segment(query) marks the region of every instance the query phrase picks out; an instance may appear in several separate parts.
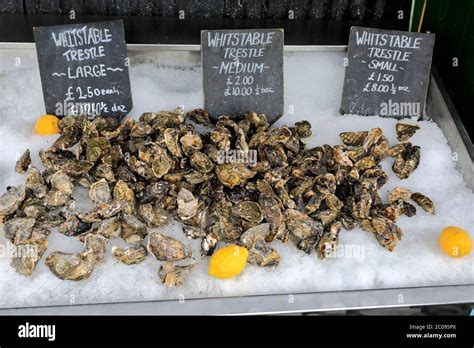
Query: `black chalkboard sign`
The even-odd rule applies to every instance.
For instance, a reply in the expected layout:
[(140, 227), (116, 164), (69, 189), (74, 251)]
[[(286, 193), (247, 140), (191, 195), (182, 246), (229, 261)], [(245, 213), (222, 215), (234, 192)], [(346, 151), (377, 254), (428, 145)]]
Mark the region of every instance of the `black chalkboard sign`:
[(239, 116), (249, 111), (253, 111), (266, 114), (269, 122), (274, 123), (283, 113), (283, 48), (284, 34), (282, 29), (267, 29), (245, 30), (205, 30), (201, 32), (201, 44), (205, 106), (213, 118), (223, 115)]
[(425, 33), (418, 33), (358, 27), (351, 27), (348, 49), (348, 57), (341, 106), (341, 113), (347, 114), (370, 115), (377, 115), (396, 118), (413, 117), (419, 117), (424, 114), (434, 43), (434, 35)]
[(128, 114), (133, 106), (129, 76), (128, 61), (124, 35), (123, 21), (114, 21), (42, 27), (34, 27), (34, 33), (45, 104), (47, 113), (60, 116), (69, 115), (86, 114), (90, 116), (104, 115), (121, 118)]

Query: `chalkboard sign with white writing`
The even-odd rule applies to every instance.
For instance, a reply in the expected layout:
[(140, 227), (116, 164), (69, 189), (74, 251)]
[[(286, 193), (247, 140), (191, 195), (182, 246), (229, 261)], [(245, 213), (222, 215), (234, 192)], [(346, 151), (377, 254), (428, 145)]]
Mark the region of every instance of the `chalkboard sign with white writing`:
[(265, 114), (271, 123), (275, 122), (283, 113), (283, 48), (284, 34), (282, 29), (267, 29), (245, 30), (205, 30), (201, 32), (201, 42), (205, 107), (213, 118), (223, 115), (239, 116), (251, 111)]
[(425, 33), (417, 33), (376, 29), (372, 28), (351, 27), (348, 49), (348, 57), (341, 106), (341, 113), (347, 114), (370, 115), (377, 115), (398, 118), (422, 116), (424, 112), (432, 59), (434, 40), (434, 35)]
[(44, 98), (47, 113), (59, 116), (85, 114), (92, 116), (102, 115), (122, 118), (129, 113), (133, 105), (130, 84), (127, 53), (124, 36), (123, 21), (114, 21), (42, 27), (34, 27), (34, 33)]

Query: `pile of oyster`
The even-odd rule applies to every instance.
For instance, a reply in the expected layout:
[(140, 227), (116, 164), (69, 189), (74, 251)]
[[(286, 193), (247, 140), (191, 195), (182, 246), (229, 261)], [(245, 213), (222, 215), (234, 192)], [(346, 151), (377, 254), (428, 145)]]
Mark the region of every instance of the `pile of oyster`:
[[(349, 231), (357, 225), (374, 235), (376, 240), (385, 248), (392, 252), (403, 233), (395, 223), (400, 215), (412, 216), (416, 214), (415, 203), (427, 212), (434, 214), (433, 202), (423, 194), (398, 187), (391, 192), (387, 203), (383, 202), (379, 191), (389, 178), (379, 163), (386, 158), (394, 158), (393, 171), (401, 179), (407, 178), (417, 167), (420, 160), (420, 148), (408, 142), (419, 126), (399, 122), (396, 127), (399, 143), (391, 146), (379, 127), (366, 131), (340, 133), (342, 145), (307, 148), (305, 139), (313, 135), (308, 121), (297, 122), (293, 127), (270, 128), (266, 116), (252, 112), (238, 120), (223, 115), (214, 123), (205, 110), (197, 109), (186, 113), (180, 108), (173, 111), (143, 113), (139, 120), (127, 119), (121, 123), (113, 118), (64, 117), (59, 125), (61, 135), (50, 148), (39, 152), (44, 171), (32, 167), (28, 149), (16, 164), (16, 172), (26, 173), (26, 184), (21, 187), (9, 187), (0, 199), (0, 218), (5, 236), (17, 248), (11, 264), (21, 275), (31, 275), (48, 247), (48, 236), (53, 229), (83, 242), (83, 251), (74, 255), (55, 250), (46, 257), (45, 263), (58, 278), (72, 280), (86, 279), (104, 260), (107, 242), (119, 237), (129, 245), (125, 248), (113, 246), (112, 255), (118, 261), (128, 265), (140, 263), (150, 254), (162, 263), (157, 275), (162, 283), (171, 286), (180, 285), (195, 265), (190, 246), (159, 231), (174, 218), (182, 223), (183, 233), (190, 239), (199, 240), (202, 256), (211, 256), (218, 242), (242, 245), (249, 250), (248, 263), (262, 267), (277, 266), (281, 258), (272, 245), (276, 240), (293, 243), (305, 253), (315, 252), (321, 260), (337, 250), (341, 227)], [(88, 189), (94, 208), (85, 212), (77, 208), (73, 194), (79, 185)], [(250, 156), (236, 157), (235, 153), (248, 154), (254, 152), (254, 161), (249, 163)]]

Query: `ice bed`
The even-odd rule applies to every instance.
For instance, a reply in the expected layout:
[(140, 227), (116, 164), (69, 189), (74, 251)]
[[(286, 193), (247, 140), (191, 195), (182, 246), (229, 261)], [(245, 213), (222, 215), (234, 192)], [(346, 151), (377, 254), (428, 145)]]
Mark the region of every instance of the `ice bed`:
[[(474, 254), (458, 259), (452, 259), (443, 254), (437, 244), (438, 235), (444, 226), (456, 225), (472, 232), (474, 228), (474, 207), (472, 150), (465, 145), (455, 117), (436, 80), (432, 76), (429, 93), (426, 119), (420, 122), (421, 128), (411, 140), (421, 148), (421, 163), (407, 180), (399, 180), (390, 169), (393, 159), (383, 160), (383, 167), (389, 175), (389, 181), (380, 191), (385, 201), (391, 188), (401, 186), (430, 195), (436, 206), (436, 215), (432, 216), (421, 210), (413, 218), (401, 217), (397, 222), (405, 234), (394, 251), (390, 252), (380, 246), (372, 235), (358, 228), (351, 231), (341, 230), (340, 245), (359, 250), (349, 257), (320, 260), (313, 254), (307, 255), (292, 245), (273, 242), (281, 257), (280, 265), (273, 270), (248, 265), (238, 278), (223, 281), (207, 276), (208, 259), (196, 256), (199, 265), (181, 287), (167, 288), (158, 282), (157, 273), (160, 263), (150, 256), (141, 264), (128, 266), (115, 261), (108, 252), (105, 264), (97, 267), (89, 279), (77, 282), (60, 280), (53, 275), (42, 259), (32, 277), (24, 277), (15, 272), (8, 257), (0, 258), (0, 314), (231, 314), (295, 312), (453, 303), (474, 302)], [(313, 124), (313, 135), (308, 141), (308, 146), (340, 143), (338, 134), (343, 131), (367, 130), (380, 126), (392, 144), (396, 142), (395, 131), (396, 119), (338, 114), (344, 75), (343, 59), (345, 54), (345, 46), (289, 46), (284, 48), (285, 114), (275, 125), (293, 125), (297, 120), (307, 119)], [(23, 184), (25, 178), (14, 171), (15, 162), (27, 147), (31, 150), (33, 165), (40, 166), (38, 151), (49, 146), (56, 138), (33, 136), (34, 121), (45, 112), (34, 44), (4, 44), (0, 49), (0, 187), (3, 193), (7, 186)], [(203, 97), (199, 46), (157, 46), (129, 45), (130, 69), (134, 107), (129, 117), (138, 118), (143, 112), (172, 109), (181, 104), (186, 110), (203, 106)], [(82, 247), (82, 242), (54, 231), (48, 239), (50, 243), (46, 255), (53, 251), (78, 252)], [(187, 240), (178, 222), (174, 222), (160, 231), (193, 246), (194, 255), (199, 255), (199, 242)], [(4, 250), (8, 249), (8, 242), (0, 232), (0, 246)], [(115, 239), (108, 243), (108, 251), (115, 245), (124, 246), (122, 241)], [(86, 201), (87, 192), (74, 192), (77, 199)]]

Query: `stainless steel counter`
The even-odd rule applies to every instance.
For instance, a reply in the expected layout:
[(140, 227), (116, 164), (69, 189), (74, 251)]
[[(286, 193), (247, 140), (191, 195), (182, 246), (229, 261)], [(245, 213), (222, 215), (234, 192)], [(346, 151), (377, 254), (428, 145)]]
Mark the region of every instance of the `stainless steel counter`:
[[(283, 313), (300, 313), (305, 312), (397, 307), (463, 303), (474, 303), (474, 284), (462, 285), (403, 288), (324, 292), (233, 297), (190, 299), (182, 301), (175, 300), (79, 305), (0, 309), (0, 315), (42, 315), (46, 314), (65, 315), (118, 314), (131, 315), (176, 314), (229, 314), (233, 315)], [(466, 183), (470, 188), (474, 188), (473, 144), (467, 144), (464, 134), (464, 129), (439, 81), (436, 80), (436, 72), (431, 79), (427, 103), (427, 115), (441, 127), (457, 157), (457, 167), (463, 175)], [(128, 45), (129, 50), (134, 51), (174, 50), (189, 51), (198, 51), (200, 46), (194, 45), (190, 46), (182, 45), (171, 46), (149, 45)], [(344, 51), (347, 46), (286, 46), (285, 51)], [(0, 43), (0, 50), (34, 50), (34, 44), (25, 43)]]

